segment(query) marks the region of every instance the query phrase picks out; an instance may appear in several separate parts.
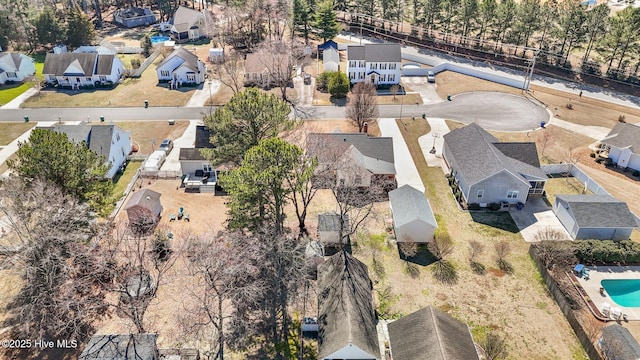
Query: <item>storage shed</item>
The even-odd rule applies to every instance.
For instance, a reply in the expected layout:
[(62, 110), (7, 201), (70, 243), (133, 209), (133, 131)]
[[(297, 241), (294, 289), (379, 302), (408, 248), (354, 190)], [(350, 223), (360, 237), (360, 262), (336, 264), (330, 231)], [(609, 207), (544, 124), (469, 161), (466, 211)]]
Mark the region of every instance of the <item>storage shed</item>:
[(409, 185), (405, 185), (388, 193), (389, 197), (390, 205), (393, 217), (394, 228), (397, 242), (408, 242), (425, 243), (433, 241), (435, 229), (438, 227), (434, 214), (428, 201), (422, 192)]
[(125, 207), (130, 224), (151, 223), (157, 223), (161, 216), (163, 209), (160, 200), (161, 194), (149, 189), (142, 189), (133, 193), (129, 199)]
[(598, 342), (598, 346), (606, 359), (625, 360), (635, 360), (640, 359), (640, 346), (628, 329), (618, 324), (613, 324), (602, 329), (602, 334)]
[(224, 49), (222, 48), (211, 48), (209, 49), (209, 53), (208, 60), (211, 62), (216, 63), (220, 63), (224, 62)]

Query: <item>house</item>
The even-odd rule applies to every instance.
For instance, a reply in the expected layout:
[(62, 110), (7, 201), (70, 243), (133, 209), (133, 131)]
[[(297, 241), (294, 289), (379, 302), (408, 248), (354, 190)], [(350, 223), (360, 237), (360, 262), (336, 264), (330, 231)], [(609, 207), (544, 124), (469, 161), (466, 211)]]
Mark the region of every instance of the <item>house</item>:
[(313, 181), (315, 188), (328, 188), (335, 185), (353, 187), (369, 187), (373, 184), (382, 186), (387, 192), (396, 188), (393, 143), (392, 137), (372, 137), (364, 133), (310, 133), (307, 138), (307, 152), (318, 159), (318, 165)]
[(244, 83), (245, 87), (254, 86), (265, 88), (275, 86), (284, 81), (290, 81), (293, 71), (290, 62), (283, 56), (273, 56), (265, 55), (263, 52), (249, 53), (245, 57), (245, 64)]
[(626, 203), (607, 195), (557, 195), (553, 210), (560, 221), (573, 239), (627, 240), (638, 225), (635, 217), (630, 211)]
[(136, 27), (141, 26), (147, 26), (155, 23), (156, 19), (153, 13), (150, 8), (144, 8), (130, 7), (123, 9), (116, 9), (113, 14), (114, 22), (128, 28)]
[(520, 203), (524, 204), (529, 197), (542, 197), (547, 176), (540, 168), (539, 160), (535, 143), (529, 142), (501, 142), (478, 125), (473, 123), (465, 127), (456, 129), (444, 135), (443, 157), (463, 200), (468, 204), (475, 204), (483, 207), (493, 203), (514, 204)]
[(16, 53), (0, 52), (0, 85), (15, 82), (22, 82), (27, 78), (34, 75), (36, 71), (34, 61), (32, 58), (20, 53)]
[(205, 74), (204, 63), (199, 59), (197, 55), (181, 47), (175, 50), (166, 57), (157, 67), (157, 73), (159, 82), (170, 82), (173, 88), (179, 87), (183, 84), (200, 84), (204, 82)]
[(130, 197), (125, 207), (130, 225), (131, 224), (150, 223), (157, 223), (161, 216), (163, 209), (160, 200), (161, 194), (149, 189), (142, 189), (133, 193)]
[(408, 185), (403, 186), (389, 192), (389, 198), (396, 238), (397, 242), (406, 242), (425, 243), (433, 241), (435, 229), (438, 227), (435, 217), (428, 200), (424, 195), (424, 193)]
[(210, 48), (208, 58), (209, 62), (216, 63), (223, 63), (224, 61), (224, 49), (222, 48)]
[(610, 360), (635, 360), (640, 359), (640, 346), (629, 330), (621, 325), (617, 324), (613, 324), (602, 328), (602, 333), (600, 338), (597, 343), (599, 348), (605, 359)]
[(75, 49), (72, 53), (94, 53), (108, 55), (114, 55), (118, 53), (116, 47), (107, 41), (103, 41), (102, 45), (96, 46), (81, 46)]
[(339, 56), (338, 49), (333, 47), (329, 47), (323, 51), (323, 70), (326, 72), (335, 72), (339, 71), (339, 67), (340, 61)]
[(338, 45), (334, 40), (330, 39), (323, 43), (318, 45), (317, 49), (318, 53), (320, 53), (329, 48), (333, 48), (337, 50), (338, 50)]
[(152, 334), (147, 333), (143, 334), (94, 335), (89, 342), (80, 356), (78, 360), (159, 360), (160, 358), (156, 342), (159, 334)]
[(174, 15), (172, 21), (171, 34), (175, 41), (180, 42), (190, 41), (199, 39), (202, 37), (206, 36), (206, 20), (204, 12), (194, 10), (183, 6), (179, 6)]
[(401, 79), (401, 49), (400, 44), (392, 43), (384, 43), (380, 44), (351, 45), (347, 47), (347, 74), (350, 80), (351, 84), (367, 81), (377, 85), (390, 85), (399, 84)]
[(48, 53), (45, 58), (43, 73), (45, 80), (48, 84), (78, 89), (83, 86), (91, 86), (112, 85), (117, 83), (124, 72), (124, 65), (118, 57), (112, 54), (84, 53)]
[(479, 359), (469, 327), (451, 316), (432, 306), (428, 306), (388, 324), (389, 340), (392, 360), (422, 360), (426, 358), (433, 360), (470, 360)]
[(373, 305), (372, 290), (372, 283), (368, 275), (367, 266), (343, 250), (332, 256), (326, 261), (318, 266), (318, 360), (338, 359), (381, 360), (376, 324), (376, 317)]
[[(347, 213), (342, 216), (334, 212), (326, 212), (318, 214), (318, 237), (321, 243), (325, 246), (334, 246), (344, 244), (349, 235), (350, 231), (349, 217)], [(340, 233), (342, 233), (342, 240), (340, 237)]]
[(627, 168), (640, 171), (640, 126), (626, 123), (617, 123), (605, 138), (601, 140), (601, 149), (618, 167)]
[(211, 192), (215, 193), (215, 188), (217, 181), (217, 174), (209, 160), (203, 157), (201, 150), (215, 148), (210, 139), (211, 135), (209, 130), (206, 126), (198, 125), (196, 128), (195, 143), (193, 148), (180, 148), (179, 159), (185, 189), (196, 189), (202, 192)]
[(103, 156), (109, 165), (109, 169), (106, 175), (109, 179), (113, 178), (121, 167), (125, 162), (132, 149), (130, 134), (126, 131), (114, 125), (89, 125), (85, 123), (75, 125), (54, 125), (51, 130), (66, 134), (69, 140), (75, 143), (85, 142), (89, 148), (99, 155)]

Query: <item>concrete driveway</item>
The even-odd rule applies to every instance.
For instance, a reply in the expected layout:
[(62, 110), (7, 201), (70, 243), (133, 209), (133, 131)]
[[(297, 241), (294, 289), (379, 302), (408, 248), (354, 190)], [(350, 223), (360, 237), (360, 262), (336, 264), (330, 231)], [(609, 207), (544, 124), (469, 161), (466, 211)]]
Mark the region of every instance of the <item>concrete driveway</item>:
[(538, 128), (541, 122), (549, 122), (550, 114), (542, 107), (523, 97), (510, 94), (494, 92), (471, 92), (457, 95), (452, 97), (452, 101), (447, 101), (430, 105), (427, 109), (426, 116), (431, 117), (451, 119), (463, 122), (468, 124), (474, 122), (487, 130), (506, 131), (525, 131)]
[(425, 188), (408, 148), (394, 118), (378, 119), (378, 123), (382, 136), (393, 138), (393, 147), (395, 163), (397, 186), (409, 185), (417, 189), (422, 192), (424, 192)]
[(419, 93), (424, 104), (431, 104), (443, 102), (443, 100), (437, 95), (436, 89), (437, 85), (434, 83), (429, 83), (426, 77), (422, 76), (412, 76), (408, 77), (402, 77), (400, 82), (414, 92)]
[(521, 211), (514, 208), (510, 208), (509, 212), (515, 223), (518, 227), (522, 236), (526, 242), (537, 242), (535, 237), (538, 232), (548, 227), (561, 231), (565, 234), (567, 240), (569, 240), (570, 236), (553, 212), (551, 207), (547, 205), (543, 199), (529, 199)]
[(195, 146), (196, 128), (197, 125), (202, 125), (204, 124), (202, 120), (190, 120), (190, 124), (185, 130), (181, 137), (174, 140), (174, 146), (171, 152), (167, 155), (166, 160), (162, 166), (160, 171), (172, 171), (177, 172), (181, 171), (181, 166), (179, 160), (180, 148), (192, 148)]

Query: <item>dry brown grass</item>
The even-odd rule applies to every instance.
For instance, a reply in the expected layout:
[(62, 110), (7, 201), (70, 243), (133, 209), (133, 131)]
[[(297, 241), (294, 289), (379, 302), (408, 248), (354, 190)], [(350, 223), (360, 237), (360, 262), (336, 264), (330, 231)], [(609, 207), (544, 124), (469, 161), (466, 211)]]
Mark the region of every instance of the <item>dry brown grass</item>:
[(442, 99), (446, 99), (446, 95), (453, 95), (473, 91), (481, 91), (504, 92), (514, 94), (521, 94), (521, 90), (500, 84), (484, 80), (450, 71), (440, 72), (436, 77), (437, 93)]
[[(167, 121), (143, 121), (121, 122), (115, 122), (116, 125), (130, 132), (133, 143), (138, 145), (139, 149), (138, 153), (146, 155), (151, 154), (159, 146), (164, 138), (175, 139), (181, 136), (189, 125), (189, 121), (183, 120), (177, 120), (174, 125), (169, 125)], [(155, 142), (155, 148), (153, 148), (152, 141)]]
[(15, 140), (21, 135), (27, 131), (35, 126), (35, 123), (28, 123), (12, 122), (10, 123), (0, 123), (0, 146), (4, 146), (9, 144)]

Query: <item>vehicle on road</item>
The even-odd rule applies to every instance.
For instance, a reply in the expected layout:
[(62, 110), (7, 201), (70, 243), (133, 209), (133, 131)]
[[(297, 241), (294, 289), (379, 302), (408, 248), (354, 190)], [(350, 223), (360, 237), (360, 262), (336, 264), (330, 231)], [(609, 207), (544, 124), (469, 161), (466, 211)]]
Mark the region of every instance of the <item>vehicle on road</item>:
[(428, 71), (427, 74), (427, 79), (429, 83), (435, 83), (435, 73), (432, 71)]
[(164, 150), (166, 154), (169, 154), (173, 148), (173, 144), (172, 140), (168, 139), (164, 139), (159, 147), (159, 150)]

